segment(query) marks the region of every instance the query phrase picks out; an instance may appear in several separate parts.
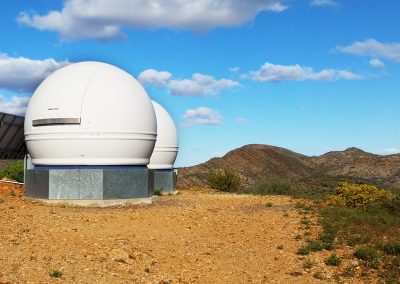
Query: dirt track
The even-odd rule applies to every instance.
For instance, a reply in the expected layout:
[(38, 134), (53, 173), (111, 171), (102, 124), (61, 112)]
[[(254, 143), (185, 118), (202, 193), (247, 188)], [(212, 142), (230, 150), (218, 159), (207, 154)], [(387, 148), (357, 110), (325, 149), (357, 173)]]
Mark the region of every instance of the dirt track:
[[(161, 197), (154, 205), (148, 205), (101, 209), (91, 208), (49, 207), (21, 199), (19, 186), (0, 186), (0, 283), (193, 283), (322, 283), (314, 277), (312, 271), (306, 272), (302, 266), (304, 261), (296, 252), (301, 243), (293, 238), (302, 232), (299, 225), (300, 218), (294, 207), (295, 201), (288, 197), (260, 197), (206, 192), (184, 191), (181, 195)], [(53, 278), (48, 275), (53, 270), (62, 271), (62, 278)], [(330, 270), (323, 263), (314, 269), (322, 269), (329, 279)], [(270, 201), (273, 207), (265, 206)], [(323, 282), (334, 281), (326, 278)]]

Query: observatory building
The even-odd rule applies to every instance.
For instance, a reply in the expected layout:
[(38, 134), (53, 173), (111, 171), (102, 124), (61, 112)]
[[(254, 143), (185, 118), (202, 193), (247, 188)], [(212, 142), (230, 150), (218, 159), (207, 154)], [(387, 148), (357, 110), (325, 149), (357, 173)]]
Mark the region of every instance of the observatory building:
[(26, 170), (25, 187), (26, 197), (69, 201), (112, 200), (149, 199), (153, 194), (153, 172), (147, 169), (151, 155), (156, 169), (171, 169), (176, 156), (177, 146), (176, 129), (168, 114), (156, 103), (155, 109), (160, 108), (165, 112), (159, 115), (170, 119), (165, 127), (173, 127), (175, 131), (172, 139), (164, 131), (164, 124), (160, 122), (160, 146), (155, 148), (159, 150), (152, 155), (157, 136), (157, 120), (152, 103), (143, 87), (129, 74), (114, 66), (98, 62), (81, 62), (64, 67), (54, 72), (41, 83), (33, 95), (26, 112), (24, 130), (26, 146), (32, 160), (33, 168)]
[(171, 117), (165, 109), (159, 104), (153, 101), (152, 101), (156, 116), (157, 122), (157, 139), (153, 153), (150, 159), (150, 164), (147, 166), (154, 171), (154, 190), (164, 193), (170, 193), (176, 191), (176, 172), (174, 169), (174, 163), (176, 159), (178, 151), (178, 139), (176, 127)]

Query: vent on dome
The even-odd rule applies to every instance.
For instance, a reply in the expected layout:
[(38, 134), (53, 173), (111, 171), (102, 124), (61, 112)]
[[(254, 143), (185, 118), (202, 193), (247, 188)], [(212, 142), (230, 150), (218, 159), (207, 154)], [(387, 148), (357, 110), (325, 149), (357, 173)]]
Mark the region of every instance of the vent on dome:
[(81, 119), (79, 118), (50, 118), (46, 119), (37, 119), (32, 121), (32, 126), (45, 126), (54, 125), (79, 124), (81, 123)]

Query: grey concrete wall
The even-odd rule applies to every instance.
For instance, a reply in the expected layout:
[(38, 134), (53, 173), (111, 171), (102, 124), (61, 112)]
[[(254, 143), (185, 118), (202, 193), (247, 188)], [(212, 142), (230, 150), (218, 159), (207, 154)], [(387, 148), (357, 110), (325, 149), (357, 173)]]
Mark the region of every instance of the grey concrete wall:
[(176, 173), (172, 170), (154, 170), (154, 190), (156, 191), (160, 191), (163, 193), (171, 193), (175, 191), (176, 191)]
[(153, 195), (153, 173), (144, 167), (136, 167), (138, 168), (98, 169), (27, 169), (25, 173), (26, 177), (25, 184), (25, 193), (26, 197), (47, 199), (52, 200), (104, 200), (123, 199), (148, 198)]
[(104, 184), (104, 199), (122, 199), (139, 198), (150, 197), (149, 190), (149, 170), (146, 168), (139, 168), (137, 169), (128, 169), (112, 170), (106, 169), (103, 171), (104, 179), (103, 186)]
[(48, 199), (49, 197), (49, 171), (37, 170), (31, 169), (29, 170), (25, 170), (25, 195), (32, 198), (37, 198)]

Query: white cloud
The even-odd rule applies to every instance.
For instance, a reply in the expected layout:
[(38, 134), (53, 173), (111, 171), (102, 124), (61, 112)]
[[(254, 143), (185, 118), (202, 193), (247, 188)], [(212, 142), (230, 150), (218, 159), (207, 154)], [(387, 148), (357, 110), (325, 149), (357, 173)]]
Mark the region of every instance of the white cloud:
[(210, 109), (210, 108), (203, 107), (199, 107), (195, 109), (188, 109), (184, 115), (181, 117), (184, 119), (185, 123), (180, 126), (186, 127), (190, 127), (192, 125), (218, 125), (222, 124), (222, 117), (218, 112), (218, 111)]
[(168, 72), (164, 71), (158, 71), (154, 69), (147, 69), (139, 74), (138, 79), (143, 83), (157, 86), (162, 87), (167, 85), (172, 76), (172, 74)]
[(344, 70), (328, 69), (324, 69), (320, 71), (316, 72), (310, 67), (304, 67), (297, 64), (295, 65), (279, 65), (266, 62), (261, 66), (259, 70), (253, 71), (250, 72), (250, 78), (256, 81), (263, 82), (295, 81), (314, 80), (323, 81), (344, 79), (347, 80), (352, 80), (361, 79), (363, 76)]
[(172, 95), (191, 96), (211, 96), (218, 95), (220, 91), (227, 89), (231, 89), (240, 85), (238, 82), (227, 79), (223, 79), (215, 80), (212, 76), (197, 73), (193, 74), (191, 79), (175, 80), (171, 80), (168, 87)]
[(184, 0), (154, 0), (150, 1), (136, 0), (65, 0), (62, 10), (58, 11), (50, 11), (43, 16), (35, 13), (21, 12), (17, 19), (18, 22), (41, 30), (56, 31), (63, 40), (86, 39), (92, 39), (111, 40), (123, 37), (121, 29), (125, 28), (140, 29), (180, 29), (201, 32), (208, 31), (216, 27), (233, 27), (242, 25), (253, 20), (257, 14), (265, 11), (280, 12), (288, 8), (283, 3), (288, 0), (204, 0), (200, 1)]
[(270, 1), (271, 4), (267, 6), (264, 10), (266, 11), (281, 12), (287, 9), (289, 7), (283, 4), (282, 5), (282, 1)]
[(362, 79), (362, 75), (356, 74), (352, 72), (345, 70), (333, 70), (334, 74), (334, 76), (329, 80), (337, 80), (341, 79), (348, 80), (357, 80)]
[(384, 68), (385, 66), (385, 65), (381, 60), (374, 58), (376, 59), (371, 59), (369, 62), (370, 65), (375, 68)]
[(248, 122), (248, 119), (240, 117), (239, 117), (235, 119), (235, 122), (238, 124), (243, 124), (241, 125), (245, 124), (248, 124), (249, 120)]
[(223, 90), (231, 89), (240, 85), (238, 82), (223, 78), (218, 80), (211, 76), (198, 73), (193, 74), (190, 79), (172, 79), (172, 74), (166, 71), (159, 71), (152, 69), (147, 69), (139, 74), (138, 78), (142, 83), (166, 88), (172, 95), (183, 96), (214, 96), (219, 94)]
[(374, 39), (366, 39), (368, 40), (354, 42), (353, 44), (346, 46), (337, 46), (334, 50), (345, 53), (362, 56), (367, 56), (371, 57), (382, 58), (393, 61), (400, 62), (400, 43), (382, 43)]
[(0, 88), (10, 89), (17, 91), (32, 92), (44, 78), (57, 69), (70, 63), (66, 61), (58, 62), (51, 58), (43, 60), (37, 60), (21, 57), (10, 57), (6, 54), (0, 54)]
[(387, 155), (396, 154), (400, 153), (400, 149), (396, 148), (384, 148), (386, 149), (382, 149), (381, 154)]
[(333, 6), (337, 6), (338, 4), (338, 3), (332, 0), (313, 0), (309, 3), (313, 6), (328, 6), (332, 7)]
[(2, 112), (19, 115), (24, 115), (26, 111), (26, 109), (30, 100), (30, 97), (20, 97), (14, 96), (10, 99), (7, 99), (0, 95), (0, 112)]
[(232, 67), (228, 69), (230, 71), (228, 72), (234, 73), (238, 73), (240, 70), (240, 68), (236, 66), (234, 67)]

